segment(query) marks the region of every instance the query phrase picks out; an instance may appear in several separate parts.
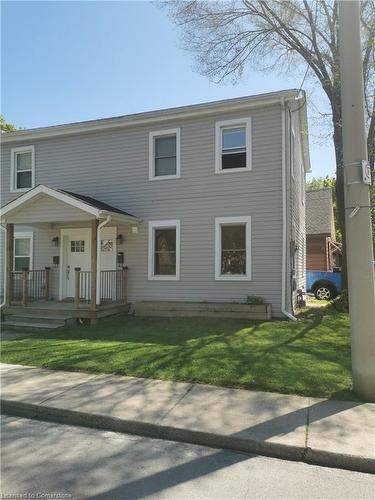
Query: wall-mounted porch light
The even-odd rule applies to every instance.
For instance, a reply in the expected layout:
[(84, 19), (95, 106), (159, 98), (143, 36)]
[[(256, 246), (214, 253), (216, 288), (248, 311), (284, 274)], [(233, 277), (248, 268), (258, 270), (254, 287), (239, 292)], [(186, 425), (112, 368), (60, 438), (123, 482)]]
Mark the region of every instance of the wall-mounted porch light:
[(57, 247), (59, 246), (59, 237), (57, 236), (53, 238), (52, 238), (51, 242), (52, 246)]
[(123, 245), (124, 238), (122, 234), (118, 234), (116, 240), (117, 240), (117, 244), (121, 245), (122, 243)]

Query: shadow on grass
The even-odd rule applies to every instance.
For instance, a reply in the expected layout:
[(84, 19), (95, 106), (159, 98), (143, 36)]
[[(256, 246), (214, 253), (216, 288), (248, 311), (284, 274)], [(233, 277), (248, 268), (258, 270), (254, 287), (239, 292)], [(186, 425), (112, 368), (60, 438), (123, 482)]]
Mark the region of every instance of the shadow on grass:
[(280, 321), (262, 322), (209, 318), (149, 318), (124, 316), (109, 320), (92, 327), (72, 327), (58, 331), (38, 334), (3, 343), (3, 360), (10, 363), (28, 364), (62, 370), (76, 370), (185, 381), (285, 393), (294, 393), (308, 396), (341, 397), (350, 398), (351, 377), (350, 372), (350, 348), (347, 317), (333, 314), (329, 309), (302, 312), (299, 322)]

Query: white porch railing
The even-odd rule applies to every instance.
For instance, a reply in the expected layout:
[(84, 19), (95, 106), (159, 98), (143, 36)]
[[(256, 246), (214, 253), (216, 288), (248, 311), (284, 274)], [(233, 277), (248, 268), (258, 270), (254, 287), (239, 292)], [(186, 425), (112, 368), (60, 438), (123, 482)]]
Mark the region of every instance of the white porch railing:
[(30, 302), (41, 300), (48, 300), (50, 293), (50, 268), (47, 267), (43, 270), (34, 270), (12, 271), (11, 274), (11, 290), (10, 303), (21, 302), (24, 307)]
[[(11, 290), (9, 304), (21, 304), (26, 307), (30, 302), (50, 299), (50, 285), (51, 277), (50, 268), (47, 267), (43, 270), (35, 270), (11, 271)], [(121, 268), (123, 269), (101, 271), (99, 283), (100, 299), (100, 304), (108, 304), (113, 303), (126, 304), (128, 300), (128, 267)], [(75, 268), (74, 303), (76, 307), (86, 307), (92, 303), (91, 299), (92, 289), (91, 283), (92, 279), (92, 271), (84, 271), (79, 268)]]
[[(123, 269), (100, 271), (99, 289), (100, 291), (100, 304), (117, 303), (127, 304), (128, 268), (124, 267)], [(75, 293), (74, 300), (76, 307), (84, 306), (91, 302), (91, 288), (92, 271), (83, 271), (79, 268), (75, 268)]]

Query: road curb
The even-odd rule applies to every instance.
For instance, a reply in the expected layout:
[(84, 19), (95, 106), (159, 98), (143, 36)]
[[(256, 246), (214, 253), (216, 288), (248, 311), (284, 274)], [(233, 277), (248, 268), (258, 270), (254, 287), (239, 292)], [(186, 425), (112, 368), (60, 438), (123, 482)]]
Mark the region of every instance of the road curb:
[(304, 462), (310, 464), (375, 474), (375, 459), (352, 455), (340, 454), (308, 448), (242, 438), (235, 436), (228, 436), (206, 432), (185, 429), (119, 418), (101, 414), (96, 414), (58, 408), (11, 400), (1, 399), (1, 413), (14, 416), (23, 417), (70, 425), (75, 425), (116, 432), (132, 434), (153, 438), (180, 442), (261, 455), (280, 459)]

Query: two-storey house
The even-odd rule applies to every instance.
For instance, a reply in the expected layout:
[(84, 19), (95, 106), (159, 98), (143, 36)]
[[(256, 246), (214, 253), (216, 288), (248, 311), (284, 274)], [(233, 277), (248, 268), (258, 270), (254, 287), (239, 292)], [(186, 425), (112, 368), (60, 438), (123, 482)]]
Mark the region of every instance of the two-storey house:
[(69, 303), (83, 317), (97, 318), (121, 304), (169, 301), (179, 304), (244, 302), (248, 296), (259, 296), (271, 305), (274, 317), (292, 316), (297, 289), (304, 287), (305, 231), (305, 172), (309, 170), (309, 157), (305, 97), (295, 89), (271, 93), (105, 119), (12, 132), (2, 135), (1, 168), (2, 278), (4, 301), (8, 308), (48, 303), (49, 308)]

